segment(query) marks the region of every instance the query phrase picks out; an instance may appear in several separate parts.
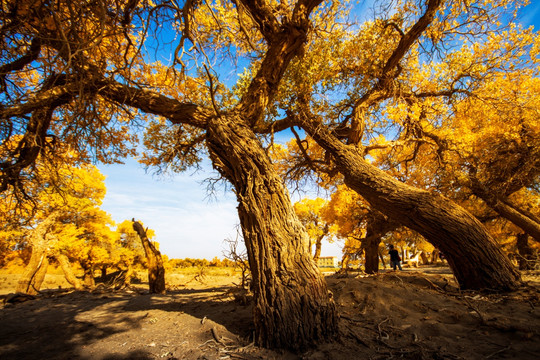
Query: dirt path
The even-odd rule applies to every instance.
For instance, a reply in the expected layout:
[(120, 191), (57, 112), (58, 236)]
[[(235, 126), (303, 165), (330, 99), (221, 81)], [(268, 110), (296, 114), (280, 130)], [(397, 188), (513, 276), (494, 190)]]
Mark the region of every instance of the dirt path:
[(420, 273), (412, 269), (402, 272), (385, 272), (375, 276), (326, 277), (341, 315), (339, 340), (298, 355), (262, 349), (252, 345), (251, 307), (233, 296), (229, 279), (210, 279), (205, 283), (170, 291), (165, 295), (152, 295), (135, 292), (49, 292), (34, 300), (0, 308), (0, 359), (272, 359), (386, 359), (390, 358), (423, 359), (538, 359), (540, 354), (540, 305), (537, 276), (530, 276), (529, 285), (516, 293), (501, 295), (458, 292), (450, 274), (443, 270), (425, 268)]

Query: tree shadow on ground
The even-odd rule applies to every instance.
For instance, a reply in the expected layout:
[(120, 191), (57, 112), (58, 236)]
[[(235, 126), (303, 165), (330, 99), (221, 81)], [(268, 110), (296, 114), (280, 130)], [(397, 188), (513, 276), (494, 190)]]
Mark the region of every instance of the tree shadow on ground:
[[(48, 292), (48, 296), (42, 296), (35, 300), (7, 306), (0, 310), (0, 359), (151, 359), (156, 358), (155, 348), (150, 348), (165, 342), (171, 346), (188, 341), (203, 344), (212, 339), (218, 333), (229, 338), (234, 338), (238, 345), (246, 344), (253, 329), (251, 311), (251, 307), (239, 304), (225, 293), (232, 287), (226, 286), (202, 289), (188, 289), (169, 291), (166, 295), (129, 293), (124, 291), (111, 291), (99, 293), (82, 292), (58, 293)], [(127, 342), (132, 348), (122, 347)], [(174, 333), (180, 330), (186, 334)]]
[[(49, 292), (47, 296), (38, 299), (4, 307), (0, 312), (0, 359), (68, 359), (81, 358), (79, 350), (92, 343), (99, 341), (117, 333), (121, 333), (140, 326), (140, 318), (125, 315), (111, 307), (104, 313), (96, 310), (100, 307), (115, 301), (127, 301), (126, 296), (121, 295), (107, 296), (93, 294), (86, 292), (74, 292), (55, 295)], [(94, 322), (93, 316), (107, 316), (110, 321), (104, 322)], [(137, 358), (144, 359), (145, 353), (138, 352)], [(90, 317), (86, 314), (95, 314)]]

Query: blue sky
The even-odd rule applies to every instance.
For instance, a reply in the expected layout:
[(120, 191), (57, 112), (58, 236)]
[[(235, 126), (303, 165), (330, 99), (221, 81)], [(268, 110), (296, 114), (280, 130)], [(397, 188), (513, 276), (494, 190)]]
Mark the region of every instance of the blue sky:
[[(124, 220), (134, 218), (141, 221), (156, 232), (155, 240), (160, 243), (160, 251), (171, 258), (202, 258), (211, 259), (216, 256), (223, 258), (223, 250), (227, 249), (224, 240), (236, 238), (239, 221), (236, 208), (237, 204), (235, 196), (231, 190), (226, 190), (224, 186), (219, 187), (210, 195), (204, 180), (210, 177), (217, 177), (208, 160), (204, 161), (202, 169), (196, 172), (190, 171), (169, 177), (158, 177), (146, 172), (136, 160), (130, 159), (123, 165), (98, 165), (99, 168), (106, 177), (107, 193), (101, 208), (111, 214), (114, 220), (119, 223)], [(330, 244), (326, 242), (323, 246), (322, 256), (341, 256), (341, 244)], [(298, 199), (296, 194), (292, 197)]]
[[(226, 191), (223, 187), (217, 190), (213, 196), (209, 195), (203, 180), (216, 176), (208, 160), (204, 162), (201, 170), (195, 173), (191, 171), (166, 178), (156, 177), (147, 172), (133, 159), (128, 159), (125, 165), (98, 165), (99, 169), (106, 175), (107, 193), (102, 208), (112, 215), (113, 219), (118, 222), (128, 219), (135, 218), (156, 232), (155, 240), (159, 242), (162, 253), (172, 258), (203, 258), (210, 259), (216, 256), (223, 258), (224, 240), (228, 238), (235, 239), (239, 222), (236, 210), (237, 202), (231, 190)], [(532, 0), (530, 5), (521, 11), (520, 20), (525, 26), (534, 25), (536, 31), (540, 30), (540, 0)], [(342, 243), (331, 244), (324, 242), (322, 248), (322, 256), (341, 256)], [(292, 200), (299, 200), (298, 194), (294, 194)]]
[(201, 182), (209, 176), (210, 166), (194, 174), (188, 173), (179, 174), (171, 178), (156, 177), (146, 172), (136, 160), (130, 159), (123, 165), (98, 166), (106, 176), (107, 193), (102, 208), (113, 216), (113, 219), (117, 222), (133, 218), (137, 219), (156, 232), (155, 240), (159, 242), (162, 253), (172, 258), (212, 258), (216, 256), (222, 257), (222, 243), (225, 238), (234, 236), (237, 220), (234, 195), (219, 193), (212, 199)]

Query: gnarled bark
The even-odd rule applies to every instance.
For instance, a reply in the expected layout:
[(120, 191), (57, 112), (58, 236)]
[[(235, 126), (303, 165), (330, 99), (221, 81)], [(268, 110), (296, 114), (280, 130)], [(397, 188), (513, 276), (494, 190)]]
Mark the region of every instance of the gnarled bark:
[(337, 316), (335, 304), (323, 278), (312, 258), (308, 246), (308, 236), (296, 215), (282, 180), (278, 175), (265, 151), (251, 129), (236, 113), (216, 117), (209, 121), (207, 135), (207, 143), (214, 166), (221, 174), (233, 184), (239, 205), (238, 211), (253, 280), (255, 336), (255, 340), (258, 345), (299, 350), (308, 348), (318, 342), (334, 338), (337, 333)]
[(136, 231), (140, 238), (147, 258), (149, 287), (150, 293), (157, 293), (162, 294), (166, 292), (165, 283), (165, 271), (160, 251), (149, 241), (146, 231), (138, 221), (133, 221), (133, 229)]
[(398, 222), (420, 233), (431, 243), (444, 253), (462, 289), (480, 289), (513, 290), (521, 284), (520, 275), (481, 223), (469, 213), (445, 197), (409, 186), (396, 180), (386, 173), (365, 161), (356, 147), (344, 144), (338, 140), (324, 127), (312, 120), (302, 119), (302, 126), (323, 148), (332, 154), (340, 172), (344, 175), (346, 184), (361, 195), (376, 209)]

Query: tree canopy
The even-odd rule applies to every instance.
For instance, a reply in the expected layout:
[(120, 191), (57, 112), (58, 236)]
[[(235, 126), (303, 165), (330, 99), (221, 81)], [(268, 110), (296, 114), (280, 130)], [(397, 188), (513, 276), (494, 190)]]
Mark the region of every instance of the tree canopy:
[[(353, 3), (306, 0), (276, 2), (272, 0), (207, 2), (164, 0), (70, 1), (20, 0), (1, 2), (0, 83), (1, 97), (0, 191), (13, 194), (16, 200), (27, 199), (40, 174), (34, 165), (39, 157), (55, 168), (66, 159), (56, 144), (66, 144), (75, 155), (74, 163), (119, 161), (133, 152), (139, 129), (144, 127), (145, 163), (163, 170), (181, 171), (196, 165), (207, 154), (222, 177), (231, 183), (239, 204), (238, 210), (254, 283), (256, 342), (262, 345), (303, 349), (318, 341), (330, 340), (338, 333), (335, 306), (309, 254), (307, 233), (291, 205), (287, 190), (267, 151), (276, 132), (294, 128), (298, 149), (295, 159), (309, 170), (291, 173), (325, 172), (329, 176), (340, 173), (348, 187), (363, 197), (378, 214), (421, 233), (429, 242), (443, 250), (462, 288), (516, 289), (520, 277), (483, 225), (471, 214), (450, 200), (458, 180), (497, 211), (512, 210), (535, 222), (530, 206), (516, 205), (511, 197), (519, 191), (538, 193), (538, 121), (535, 92), (539, 58), (539, 34), (518, 24), (515, 16), (526, 0), (403, 0), (374, 2), (371, 13)], [(438, 185), (443, 170), (448, 173), (448, 191)], [(434, 170), (426, 177), (409, 175), (421, 173), (428, 161)], [(458, 173), (444, 164), (458, 164)], [(502, 120), (506, 126), (489, 128)], [(230, 72), (242, 75), (229, 79)], [(500, 160), (510, 154), (511, 161)]]

